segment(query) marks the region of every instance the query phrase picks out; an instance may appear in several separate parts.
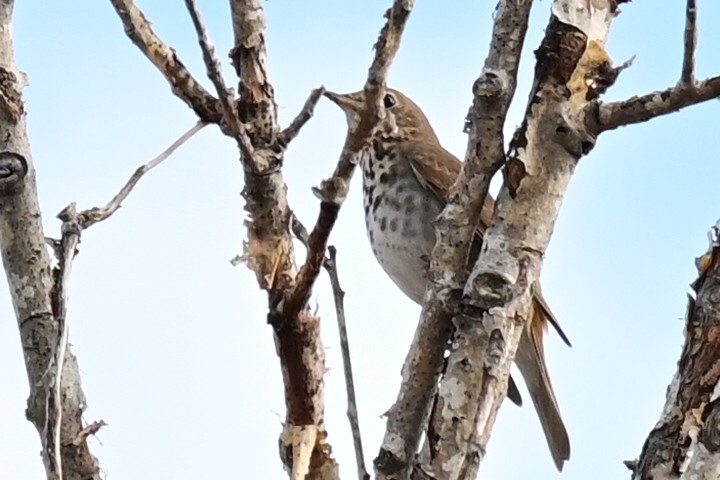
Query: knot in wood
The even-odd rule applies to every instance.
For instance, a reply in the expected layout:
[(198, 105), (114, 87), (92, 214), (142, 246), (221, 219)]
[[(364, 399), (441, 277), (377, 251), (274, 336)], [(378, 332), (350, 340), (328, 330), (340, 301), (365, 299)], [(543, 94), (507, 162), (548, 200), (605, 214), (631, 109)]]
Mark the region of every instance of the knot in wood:
[(20, 192), (24, 189), (25, 181), (24, 181), (28, 171), (28, 164), (26, 159), (20, 153), (5, 151), (0, 153), (0, 196), (8, 196), (16, 194)]
[(507, 277), (496, 272), (483, 272), (471, 279), (473, 295), (467, 295), (467, 289), (463, 302), (463, 311), (468, 307), (472, 307), (479, 308), (486, 311), (494, 307), (502, 306), (508, 301), (512, 293), (512, 284)]
[(377, 471), (387, 475), (391, 475), (399, 473), (407, 467), (407, 463), (402, 459), (391, 451), (381, 448), (380, 452), (373, 462), (374, 466)]

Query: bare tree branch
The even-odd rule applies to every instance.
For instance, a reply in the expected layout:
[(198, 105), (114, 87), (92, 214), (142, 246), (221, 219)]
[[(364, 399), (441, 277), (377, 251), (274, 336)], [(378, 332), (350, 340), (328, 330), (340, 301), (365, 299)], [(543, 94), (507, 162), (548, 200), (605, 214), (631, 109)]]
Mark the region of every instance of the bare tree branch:
[(328, 247), (329, 259), (326, 259), (325, 266), (330, 277), (333, 293), (339, 332), (348, 405), (347, 410), (347, 415), (351, 428), (355, 452), (358, 480), (369, 480), (370, 478), (365, 466), (357, 405), (350, 353), (349, 341), (347, 331), (344, 308), (344, 299), (345, 293), (340, 286), (337, 269), (336, 254), (336, 248), (332, 245)]
[(699, 272), (698, 278), (692, 285), (696, 297), (689, 296), (685, 329), (685, 343), (678, 364), (678, 369), (668, 388), (666, 402), (659, 421), (650, 433), (643, 447), (639, 461), (634, 462), (633, 479), (677, 480), (704, 479), (716, 478), (720, 465), (720, 408), (717, 400), (720, 389), (720, 370), (716, 367), (720, 361), (720, 309), (717, 300), (720, 294), (720, 244), (717, 239), (720, 234), (720, 219), (711, 232), (709, 250), (695, 261)]
[[(30, 390), (26, 415), (38, 431), (42, 445), (42, 456), (48, 480), (100, 480), (99, 462), (91, 453), (86, 442), (73, 443), (84, 428), (82, 418), (86, 403), (82, 388), (77, 360), (70, 350), (65, 317), (65, 294), (61, 279), (69, 276), (69, 265), (61, 265), (60, 271), (52, 270), (43, 231), (33, 164), (26, 129), (22, 89), (26, 83), (25, 75), (17, 69), (14, 61), (11, 23), (14, 1), (0, 0), (0, 107), (0, 223), (5, 226), (0, 231), (0, 250), (17, 321)], [(75, 244), (71, 239), (62, 245), (64, 250), (74, 252)]]
[(106, 220), (119, 209), (137, 184), (144, 175), (164, 161), (183, 144), (203, 128), (207, 125), (203, 122), (199, 122), (182, 135), (165, 150), (157, 156), (145, 164), (138, 167), (118, 193), (103, 207), (94, 207), (77, 214), (77, 220), (81, 229), (86, 229), (96, 223)]
[[(542, 44), (536, 52), (537, 60), (534, 84), (524, 122), (513, 139), (504, 172), (505, 181), (497, 201), (494, 218), (484, 236), (482, 252), (474, 266), (463, 292), (463, 307), (453, 320), (455, 331), (445, 373), (440, 383), (432, 430), (429, 434), (431, 465), (420, 465), (417, 473), (430, 472), (439, 477), (451, 479), (470, 479), (475, 477), (482, 461), (498, 409), (505, 396), (509, 371), (523, 331), (529, 321), (533, 288), (541, 270), (543, 253), (547, 247), (565, 190), (578, 160), (595, 142), (578, 123), (579, 114), (593, 93), (596, 78), (606, 79), (609, 59), (602, 47), (617, 6), (616, 2), (588, 2), (580, 0), (554, 0), (551, 19)], [(480, 187), (481, 201), (487, 191), (488, 178), (481, 177), (468, 187), (458, 180), (457, 195), (474, 195)], [(485, 154), (480, 175), (492, 172), (493, 158), (505, 158), (498, 151), (498, 142), (482, 136), (481, 144), (495, 146), (495, 153)], [(456, 226), (474, 230), (481, 205), (476, 199), (474, 221)], [(504, 79), (491, 77), (490, 94)], [(423, 321), (432, 314), (433, 304), (424, 308)], [(559, 469), (568, 452), (554, 459)], [(516, 7), (517, 2), (507, 2), (499, 9)], [(411, 461), (413, 450), (408, 450), (403, 461)], [(448, 302), (450, 294), (436, 303)], [(415, 370), (403, 374), (409, 377), (415, 375)], [(489, 125), (499, 125), (489, 118)], [(497, 129), (492, 135), (502, 135)], [(489, 91), (481, 88), (479, 94)], [(532, 230), (522, 226), (533, 225)]]
[(458, 306), (458, 295), (466, 281), (467, 273), (464, 267), (481, 210), (493, 175), (505, 161), (503, 127), (509, 106), (514, 94), (519, 61), (527, 29), (532, 0), (500, 2), (496, 15), (490, 48), (482, 73), (473, 86), (475, 99), (468, 115), (470, 137), (466, 161), (450, 195), (450, 201), (436, 224), (437, 241), (431, 257), (429, 279), (430, 296), (423, 309), (418, 327), (403, 368), (403, 380), (397, 400), (389, 413), (387, 427), (380, 453), (375, 462), (377, 470), (388, 476), (397, 471), (399, 477), (411, 466), (426, 419), (444, 361), (444, 354), (451, 329), (450, 320)]
[(320, 87), (313, 90), (310, 94), (301, 110), (288, 126), (279, 133), (277, 141), (281, 146), (286, 147), (298, 134), (300, 130), (312, 117), (314, 113), (314, 110), (319, 100), (325, 91), (324, 87)]
[(616, 102), (590, 104), (586, 120), (589, 131), (597, 134), (623, 126), (647, 121), (653, 118), (675, 112), (687, 107), (701, 103), (711, 99), (720, 97), (720, 75), (696, 83), (690, 86), (681, 84), (662, 90)]
[[(339, 333), (348, 406), (347, 415), (351, 428), (355, 453), (358, 476), (359, 480), (370, 480), (365, 466), (356, 398), (349, 344), (344, 309), (344, 299), (345, 293), (340, 286), (336, 260), (336, 247), (328, 245), (329, 257), (325, 256), (323, 265), (330, 278), (333, 294)], [(306, 248), (309, 248), (309, 234), (306, 228), (298, 218), (293, 213), (292, 220), (292, 229), (294, 234)]]
[(140, 50), (163, 75), (170, 84), (174, 94), (194, 110), (202, 122), (219, 124), (222, 117), (220, 107), (217, 100), (195, 79), (179, 58), (173, 49), (164, 44), (154, 32), (141, 10), (136, 6), (134, 0), (110, 0), (121, 20), (126, 34)]
[(222, 66), (216, 54), (215, 49), (194, 0), (185, 0), (186, 6), (189, 12), (197, 34), (208, 76), (216, 90), (223, 115), (224, 123), (237, 141), (244, 158), (250, 158), (253, 154), (253, 146), (240, 120), (237, 110), (233, 91), (226, 86), (222, 76)]
[(692, 85), (695, 80), (695, 58), (697, 43), (697, 13), (696, 0), (687, 0), (686, 7), (686, 21), (684, 35), (684, 47), (683, 64), (681, 78), (681, 83), (687, 85)]
[[(320, 335), (320, 320), (308, 310), (307, 302), (297, 303), (297, 284), (308, 285), (297, 275), (290, 232), (291, 212), (287, 204), (286, 187), (280, 170), (287, 139), (282, 137), (278, 123), (274, 92), (267, 75), (267, 56), (265, 44), (265, 18), (261, 0), (230, 0), (235, 41), (230, 57), (240, 79), (238, 111), (254, 149), (253, 155), (242, 154), (245, 177), (245, 188), (243, 192), (250, 218), (247, 222), (248, 238), (244, 255), (246, 262), (255, 272), (259, 285), (268, 291), (270, 309), (268, 319), (273, 328), (285, 386), (286, 422), (280, 440), (281, 459), (293, 478), (338, 479), (337, 464), (331, 455), (324, 423), (324, 352)], [(324, 257), (325, 244), (318, 255), (309, 250), (305, 270), (317, 267), (316, 259)]]

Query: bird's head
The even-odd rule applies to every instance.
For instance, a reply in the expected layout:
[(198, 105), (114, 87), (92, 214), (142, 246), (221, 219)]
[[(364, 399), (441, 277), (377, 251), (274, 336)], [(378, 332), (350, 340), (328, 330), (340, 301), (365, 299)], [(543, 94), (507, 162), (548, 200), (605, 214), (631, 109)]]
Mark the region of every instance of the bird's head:
[[(409, 98), (399, 91), (387, 87), (382, 100), (385, 111), (385, 116), (381, 121), (379, 131), (383, 136), (400, 141), (409, 140), (432, 141), (438, 141), (435, 133), (421, 109)], [(338, 105), (345, 112), (349, 130), (353, 131), (357, 128), (366, 105), (364, 92), (362, 91), (346, 94), (342, 94), (326, 91), (324, 95)]]

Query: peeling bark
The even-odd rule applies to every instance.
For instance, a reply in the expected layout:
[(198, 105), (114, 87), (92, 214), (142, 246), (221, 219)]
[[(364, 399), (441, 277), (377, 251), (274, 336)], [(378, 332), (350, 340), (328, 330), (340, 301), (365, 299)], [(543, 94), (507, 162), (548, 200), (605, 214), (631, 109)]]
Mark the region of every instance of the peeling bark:
[(717, 242), (718, 228), (715, 226), (713, 241), (708, 252), (698, 259), (699, 276), (692, 286), (697, 296), (689, 299), (686, 317), (685, 342), (678, 364), (678, 369), (667, 391), (666, 402), (660, 419), (647, 438), (632, 478), (637, 480), (688, 479), (716, 479), (720, 474), (720, 331), (720, 246)]
[(473, 87), (474, 102), (468, 115), (470, 135), (466, 160), (458, 179), (450, 192), (448, 204), (436, 224), (436, 244), (431, 256), (429, 275), (430, 282), (417, 330), (403, 367), (402, 385), (396, 401), (388, 415), (387, 428), (379, 454), (375, 461), (380, 478), (402, 478), (408, 474), (424, 428), (437, 382), (444, 363), (444, 352), (452, 330), (450, 320), (457, 311), (461, 290), (467, 279), (465, 267), (472, 240), (492, 177), (502, 165), (505, 159), (502, 129), (515, 89), (518, 68), (532, 0), (500, 2), (498, 9), (489, 53), (482, 72)]
[(66, 344), (67, 339), (55, 308), (58, 304), (57, 273), (51, 267), (42, 227), (34, 168), (26, 128), (25, 115), (21, 92), (26, 82), (24, 74), (14, 64), (11, 25), (13, 1), (0, 1), (0, 163), (3, 174), (0, 180), (0, 249), (20, 334), (30, 389), (26, 414), (39, 433), (43, 447), (42, 455), (48, 479), (79, 480), (100, 479), (99, 465), (96, 458), (89, 452), (82, 418), (85, 402), (77, 361)]

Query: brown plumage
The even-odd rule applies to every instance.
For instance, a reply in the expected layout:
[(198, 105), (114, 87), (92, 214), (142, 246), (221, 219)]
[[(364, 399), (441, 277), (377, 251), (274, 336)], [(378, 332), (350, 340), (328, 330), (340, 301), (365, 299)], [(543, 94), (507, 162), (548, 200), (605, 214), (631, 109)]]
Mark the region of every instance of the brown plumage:
[[(372, 141), (370, 152), (362, 158), (363, 188), (367, 232), (375, 256), (385, 271), (401, 290), (416, 303), (421, 304), (426, 282), (427, 259), (435, 241), (433, 222), (447, 201), (448, 191), (460, 172), (461, 162), (444, 149), (421, 109), (401, 92), (388, 88), (383, 99), (387, 113)], [(521, 338), (515, 360), (526, 383), (543, 428), (555, 464), (560, 471), (570, 455), (569, 439), (561, 417), (546, 367), (543, 348), (543, 336), (548, 324), (552, 325), (566, 343), (567, 339), (536, 285), (534, 289), (533, 313)], [(357, 127), (364, 104), (363, 92), (342, 95), (326, 91), (326, 96), (342, 108), (346, 115), (349, 129)], [(491, 221), (494, 209), (494, 201), (489, 195), (485, 201), (476, 234), (476, 241), (469, 260), (471, 266), (476, 261), (483, 235)], [(507, 396), (520, 405), (520, 395), (511, 377)]]

